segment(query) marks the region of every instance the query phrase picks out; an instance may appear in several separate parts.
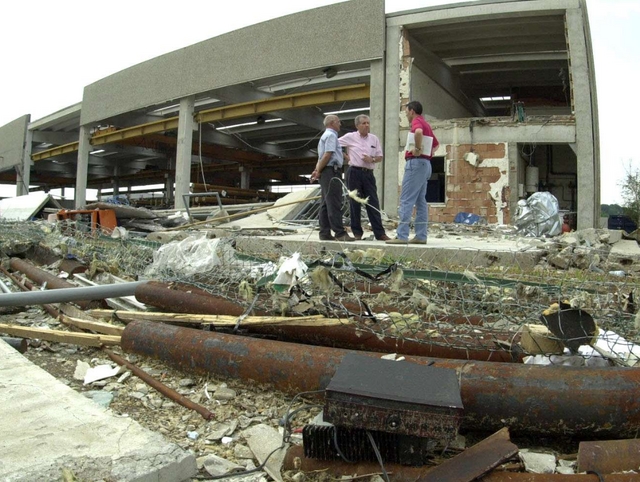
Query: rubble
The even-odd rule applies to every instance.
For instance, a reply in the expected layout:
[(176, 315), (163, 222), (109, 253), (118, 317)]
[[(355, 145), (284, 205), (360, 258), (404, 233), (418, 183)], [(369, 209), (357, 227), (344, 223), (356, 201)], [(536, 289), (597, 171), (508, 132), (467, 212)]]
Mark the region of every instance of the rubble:
[[(587, 230), (549, 238), (522, 238), (511, 229), (484, 225), (433, 225), (430, 236), (448, 244), (476, 239), (489, 244), (514, 240), (524, 252), (536, 252), (536, 268), (506, 263), (492, 252), (452, 258), (421, 255), (401, 259), (401, 269), (389, 249), (348, 249), (337, 256), (315, 241), (312, 229), (300, 228), (304, 235), (287, 234), (292, 229), (267, 229), (268, 214), (263, 216), (263, 225), (230, 221), (193, 238), (192, 234), (164, 245), (171, 254), (144, 275), (159, 280), (154, 311), (129, 311), (133, 307), (43, 315), (37, 307), (3, 318), (10, 331), (20, 327), (31, 331), (27, 357), (45, 366), (69, 385), (115, 413), (133, 418), (193, 453), (199, 460), (200, 478), (211, 476), (211, 471), (259, 470), (244, 476), (260, 480), (315, 478), (298, 470), (310, 460), (286, 461), (282, 443), (300, 443), (301, 437), (289, 429), (299, 429), (320, 411), (290, 397), (298, 392), (323, 387), (340, 360), (337, 349), (296, 344), (334, 345), (392, 353), (404, 363), (417, 361), (416, 355), (427, 356), (424, 362), (455, 370), (461, 382), (465, 411), (462, 431), (469, 441), (478, 441), (475, 430), (488, 431), (508, 425), (516, 436), (529, 432), (557, 435), (571, 433), (581, 438), (633, 436), (638, 425), (634, 406), (635, 369), (616, 368), (613, 364), (632, 366), (637, 360), (633, 274), (638, 270), (634, 252), (611, 255), (619, 241), (606, 230)], [(520, 327), (537, 323), (541, 307), (565, 299), (574, 309), (589, 310), (598, 322), (600, 342), (580, 346), (577, 355), (582, 361), (597, 361), (602, 368), (587, 368), (590, 382), (584, 385), (585, 368), (529, 367), (519, 362), (536, 351), (526, 342)], [(84, 276), (95, 283), (100, 272), (117, 270), (124, 281), (133, 279), (152, 263), (158, 244), (119, 239), (91, 247), (78, 237), (69, 237), (49, 249), (76, 256), (79, 264), (94, 267)], [(121, 335), (127, 363), (138, 364), (143, 371), (211, 414), (201, 418), (146, 385), (130, 371), (103, 380), (74, 379), (77, 362), (93, 368), (104, 364), (115, 370), (104, 349), (68, 346), (87, 334), (104, 344), (106, 328)], [(179, 358), (178, 371), (147, 357), (149, 343)], [(185, 253), (194, 252), (193, 260), (174, 263), (177, 244), (190, 238), (207, 250), (179, 248)], [(501, 472), (521, 476), (525, 464), (510, 462), (486, 475), (485, 480), (500, 480)], [(427, 463), (427, 468), (438, 466), (471, 449), (449, 447)], [(261, 467), (268, 454), (259, 452), (268, 446), (279, 451), (286, 464)], [(555, 473), (575, 473), (571, 463), (554, 454)], [(263, 242), (260, 257), (243, 249), (247, 238)], [(169, 299), (168, 292), (184, 297), (202, 296), (202, 305)], [(252, 441), (253, 433), (263, 430), (272, 442)], [(296, 351), (284, 350), (273, 338), (288, 340)], [(61, 328), (98, 332), (56, 335)], [(560, 362), (547, 354), (558, 350), (541, 349), (543, 359), (554, 364)], [(300, 408), (293, 427), (286, 425), (287, 415)], [(53, 235), (44, 231), (33, 239), (37, 245)], [(288, 242), (314, 249), (286, 251)], [(358, 473), (381, 474), (375, 464)], [(156, 319), (143, 330), (137, 319)], [(211, 249), (224, 262), (211, 264)], [(546, 333), (552, 343), (562, 342), (561, 337)], [(403, 466), (393, 474), (412, 473)], [(518, 444), (521, 454), (528, 454), (526, 445)], [(625, 271), (621, 279), (608, 272)], [(178, 328), (166, 322), (200, 328)], [(212, 299), (220, 308), (211, 314)], [(536, 399), (536, 410), (531, 411), (530, 400)], [(257, 341), (249, 334), (270, 338)], [(114, 356), (122, 353), (114, 343)], [(228, 239), (213, 238), (223, 232)], [(0, 245), (16, 245), (0, 239)], [(323, 282), (316, 274), (324, 270)]]

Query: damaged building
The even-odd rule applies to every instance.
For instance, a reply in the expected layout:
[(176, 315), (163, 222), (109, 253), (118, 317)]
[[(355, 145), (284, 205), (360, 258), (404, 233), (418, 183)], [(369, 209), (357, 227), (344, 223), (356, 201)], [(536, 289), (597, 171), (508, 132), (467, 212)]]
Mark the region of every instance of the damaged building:
[[(451, 222), (459, 211), (478, 214), (491, 223), (513, 223), (518, 201), (537, 191), (550, 191), (578, 229), (597, 227), (600, 202), (598, 120), (593, 59), (585, 0), (553, 0), (475, 1), (384, 15), (384, 0), (352, 0), (271, 20), (197, 43), (120, 71), (85, 87), (81, 102), (37, 120), (28, 114), (0, 128), (0, 182), (16, 183), (18, 196), (32, 190), (75, 188), (75, 208), (86, 205), (86, 188), (98, 189), (100, 196), (130, 195), (137, 186), (164, 185), (155, 201), (166, 207), (182, 208), (193, 192), (214, 191), (248, 202), (275, 198), (274, 186), (306, 184), (317, 158), (315, 149), (325, 113), (337, 112), (347, 130), (352, 130), (355, 114), (369, 113), (373, 132), (383, 141), (385, 161), (376, 170), (382, 207), (391, 217), (396, 214), (404, 162), (402, 152), (409, 127), (401, 109), (408, 100), (420, 100), (440, 142), (428, 188), (431, 221)], [(324, 48), (328, 37), (334, 38), (338, 48)]]

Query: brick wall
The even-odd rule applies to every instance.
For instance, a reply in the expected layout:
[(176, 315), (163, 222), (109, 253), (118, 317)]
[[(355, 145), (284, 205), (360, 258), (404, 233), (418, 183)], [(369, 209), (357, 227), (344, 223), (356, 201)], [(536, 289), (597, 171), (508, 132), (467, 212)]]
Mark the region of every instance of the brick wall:
[[(510, 216), (508, 202), (510, 191), (508, 184), (508, 165), (506, 145), (502, 142), (493, 144), (481, 144), (453, 146), (446, 146), (446, 160), (448, 167), (446, 179), (446, 201), (444, 206), (429, 204), (429, 220), (433, 222), (452, 222), (458, 212), (467, 212), (477, 214), (484, 217), (488, 223), (510, 223)], [(466, 158), (465, 154), (472, 153), (478, 156), (476, 160), (473, 156)]]

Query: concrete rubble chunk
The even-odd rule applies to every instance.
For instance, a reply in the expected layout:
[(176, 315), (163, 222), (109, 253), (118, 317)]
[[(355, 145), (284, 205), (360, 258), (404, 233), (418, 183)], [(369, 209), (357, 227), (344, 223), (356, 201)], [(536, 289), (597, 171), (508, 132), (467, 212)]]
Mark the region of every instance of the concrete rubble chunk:
[(556, 457), (552, 454), (532, 452), (527, 450), (521, 450), (518, 455), (524, 465), (527, 472), (541, 474), (551, 474), (555, 472), (556, 468)]
[(3, 419), (11, 423), (0, 424), (2, 455), (0, 463), (0, 479), (15, 481), (58, 480), (64, 467), (81, 480), (140, 481), (187, 480), (196, 473), (195, 457), (175, 444), (169, 442), (160, 435), (144, 428), (130, 418), (121, 418), (111, 414), (97, 404), (63, 384), (4, 343), (0, 341), (0, 359), (4, 360), (0, 367), (0, 404), (3, 408)]

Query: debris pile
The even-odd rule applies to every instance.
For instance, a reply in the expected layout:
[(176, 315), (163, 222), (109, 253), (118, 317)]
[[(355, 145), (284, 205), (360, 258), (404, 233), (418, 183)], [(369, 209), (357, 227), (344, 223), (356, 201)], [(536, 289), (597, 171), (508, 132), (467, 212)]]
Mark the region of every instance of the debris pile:
[[(373, 474), (389, 479), (466, 480), (527, 472), (545, 474), (629, 470), (629, 461), (591, 466), (586, 451), (575, 442), (610, 438), (612, 443), (633, 438), (640, 423), (640, 401), (636, 395), (640, 374), (634, 367), (639, 359), (635, 272), (637, 263), (615, 252), (609, 232), (588, 230), (548, 239), (532, 238), (522, 246), (539, 251), (539, 262), (532, 270), (518, 265), (516, 252), (511, 263), (441, 262), (417, 257), (408, 262), (377, 247), (336, 251), (318, 243), (312, 255), (290, 249), (271, 235), (260, 252), (243, 249), (243, 229), (190, 231), (164, 244), (136, 237), (106, 235), (36, 222), (7, 225), (0, 242), (4, 257), (2, 281), (13, 291), (49, 288), (66, 278), (64, 301), (41, 301), (27, 291), (28, 304), (48, 304), (47, 313), (36, 307), (4, 316), (0, 334), (30, 339), (25, 355), (111, 411), (132, 417), (197, 455), (201, 480), (248, 470), (252, 476), (298, 480), (323, 467), (335, 476)], [(437, 226), (431, 236), (518, 236), (483, 225)], [(541, 450), (528, 436), (562, 439), (566, 450)], [(87, 291), (88, 284), (132, 285), (133, 292)]]

